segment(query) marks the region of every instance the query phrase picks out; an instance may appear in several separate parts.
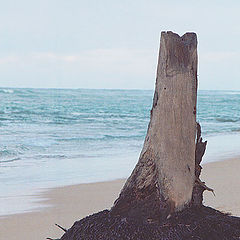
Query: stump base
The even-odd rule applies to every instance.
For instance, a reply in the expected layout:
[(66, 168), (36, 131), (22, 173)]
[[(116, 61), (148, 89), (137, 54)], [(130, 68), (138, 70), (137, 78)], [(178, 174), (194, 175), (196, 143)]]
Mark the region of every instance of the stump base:
[(200, 207), (189, 207), (180, 212), (173, 214), (172, 217), (161, 223), (156, 221), (145, 223), (120, 217), (121, 216), (112, 216), (108, 210), (105, 210), (87, 217), (79, 221), (75, 222), (73, 226), (62, 236), (61, 240), (123, 240), (127, 239), (136, 240), (184, 240), (196, 239), (201, 240), (213, 240), (240, 239), (240, 218), (231, 216), (227, 214), (224, 214), (216, 210), (209, 207), (202, 206)]

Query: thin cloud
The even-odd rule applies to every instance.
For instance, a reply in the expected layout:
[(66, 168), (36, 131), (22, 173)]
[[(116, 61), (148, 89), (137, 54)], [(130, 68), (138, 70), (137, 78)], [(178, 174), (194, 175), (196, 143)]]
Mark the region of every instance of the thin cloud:
[(239, 59), (240, 54), (239, 52), (227, 51), (222, 51), (220, 52), (211, 52), (201, 53), (200, 57), (201, 61), (213, 62), (228, 61)]
[(0, 60), (0, 64), (5, 64), (14, 63), (19, 61), (19, 57), (17, 56), (10, 55), (10, 56), (1, 57)]
[(119, 73), (127, 73), (136, 75), (141, 74), (151, 74), (155, 72), (156, 63), (157, 57), (157, 52), (153, 52), (147, 49), (93, 49), (95, 50), (84, 51), (79, 53), (71, 54), (59, 54), (52, 52), (43, 52), (33, 53), (28, 55), (18, 56), (7, 56), (3, 58), (0, 58), (0, 64), (6, 64), (16, 62), (26, 66), (34, 64), (34, 65), (49, 64), (58, 66), (61, 62), (61, 66), (77, 70), (80, 72), (94, 71), (98, 72)]
[[(157, 58), (158, 51), (154, 52), (149, 49), (140, 49), (116, 48), (114, 49), (96, 49), (74, 53), (75, 54), (60, 54), (53, 52), (36, 52), (29, 54), (17, 56), (13, 58), (4, 57), (5, 61), (0, 62), (0, 72), (3, 79), (7, 79), (9, 87), (13, 81), (19, 81), (18, 86), (43, 87), (66, 87), (105, 88), (141, 88), (150, 89), (154, 86)], [(22, 76), (21, 80), (15, 80), (14, 75)], [(38, 82), (34, 79), (43, 79)], [(6, 61), (11, 59), (15, 61)], [(15, 71), (10, 70), (15, 69)]]

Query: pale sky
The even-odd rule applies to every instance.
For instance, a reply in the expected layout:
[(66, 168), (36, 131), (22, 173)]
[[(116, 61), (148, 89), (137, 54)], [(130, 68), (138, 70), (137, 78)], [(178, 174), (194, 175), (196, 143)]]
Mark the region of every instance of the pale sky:
[(160, 32), (170, 30), (182, 35), (188, 31), (194, 31), (198, 34), (199, 76), (199, 89), (240, 90), (240, 0), (203, 0), (199, 1), (189, 0), (123, 0), (119, 1), (107, 0), (0, 0), (0, 87), (81, 88), (154, 89)]

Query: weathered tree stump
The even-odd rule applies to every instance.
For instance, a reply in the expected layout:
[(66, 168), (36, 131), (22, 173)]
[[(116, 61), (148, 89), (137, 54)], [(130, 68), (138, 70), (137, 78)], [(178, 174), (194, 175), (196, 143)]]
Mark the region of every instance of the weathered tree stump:
[(148, 218), (165, 218), (171, 213), (182, 209), (191, 201), (193, 188), (195, 179), (195, 147), (196, 125), (196, 108), (197, 86), (197, 38), (195, 33), (187, 33), (181, 37), (174, 33), (170, 32), (162, 32), (161, 37), (160, 49), (156, 83), (150, 122), (142, 151), (140, 156), (139, 161), (130, 177), (127, 181), (119, 197), (114, 204), (111, 213), (124, 215), (128, 216)]
[(201, 168), (200, 164), (205, 151), (207, 142), (203, 142), (201, 136), (201, 127), (196, 121), (197, 77), (197, 37), (195, 33), (186, 33), (181, 37), (173, 32), (162, 32), (161, 38), (157, 76), (150, 121), (143, 148), (136, 166), (110, 211), (106, 210), (85, 218), (77, 222), (62, 236), (61, 240), (92, 240), (97, 239), (107, 240), (134, 239), (138, 240), (173, 239), (185, 240), (190, 239), (240, 239), (240, 218), (229, 216), (211, 208), (205, 207), (202, 203), (204, 190), (214, 191), (205, 185), (200, 179)]

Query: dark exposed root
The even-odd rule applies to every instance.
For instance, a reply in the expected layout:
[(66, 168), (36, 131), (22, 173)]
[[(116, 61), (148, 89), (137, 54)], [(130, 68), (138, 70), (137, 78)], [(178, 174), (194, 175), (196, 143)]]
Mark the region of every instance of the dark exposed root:
[(67, 232), (67, 229), (64, 228), (58, 224), (55, 224), (56, 226), (65, 232)]
[[(56, 226), (65, 232), (67, 232), (67, 229), (64, 228), (58, 224), (55, 224), (55, 226)], [(57, 239), (49, 238), (49, 237), (45, 239), (50, 240), (59, 240), (61, 239)]]
[(202, 182), (199, 177), (200, 177), (201, 172), (202, 168), (200, 164), (201, 162), (206, 149), (207, 141), (203, 142), (202, 140), (201, 133), (201, 127), (199, 123), (197, 123), (197, 136), (196, 140), (195, 157), (195, 182), (193, 190), (192, 199), (190, 205), (196, 206), (200, 206), (202, 205), (203, 197), (203, 193), (205, 190), (210, 191), (215, 195), (214, 192), (215, 191), (207, 186), (206, 186), (205, 182)]
[(240, 238), (240, 218), (227, 215), (208, 207), (202, 206), (200, 207), (195, 207), (187, 208), (180, 212), (174, 214), (168, 219), (161, 223), (157, 221), (141, 222), (132, 220), (118, 216), (111, 216), (107, 210), (94, 214), (74, 223), (74, 225), (62, 236), (61, 240), (123, 240), (127, 239), (132, 240), (191, 240), (195, 239), (202, 240), (232, 240)]

